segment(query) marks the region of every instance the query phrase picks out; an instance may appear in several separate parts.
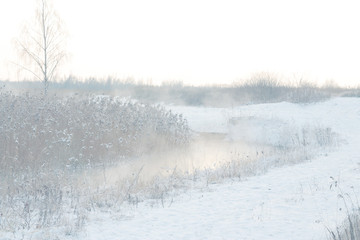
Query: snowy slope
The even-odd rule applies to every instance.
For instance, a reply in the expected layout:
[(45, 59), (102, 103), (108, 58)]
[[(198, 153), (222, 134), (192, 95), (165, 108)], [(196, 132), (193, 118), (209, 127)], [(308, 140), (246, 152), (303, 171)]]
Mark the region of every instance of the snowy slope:
[[(75, 236), (68, 236), (67, 239), (106, 239), (110, 240), (131, 239), (284, 239), (326, 239), (326, 228), (332, 229), (343, 221), (347, 213), (345, 203), (351, 209), (351, 201), (360, 198), (360, 98), (338, 98), (325, 102), (306, 105), (299, 105), (287, 103), (266, 104), (243, 106), (230, 109), (183, 107), (171, 107), (173, 111), (184, 115), (192, 129), (199, 132), (214, 132), (230, 134), (234, 130), (229, 127), (228, 120), (232, 118), (241, 118), (246, 117), (264, 120), (249, 126), (263, 134), (262, 129), (275, 134), (279, 123), (297, 125), (301, 126), (307, 124), (333, 128), (345, 140), (337, 150), (296, 165), (272, 169), (264, 175), (250, 177), (243, 181), (229, 180), (221, 184), (214, 184), (205, 189), (193, 189), (166, 202), (166, 204), (153, 207), (146, 201), (133, 208), (125, 208), (119, 214), (93, 213), (83, 232)], [(35, 234), (32, 239), (37, 239)]]
[[(356, 196), (360, 198), (360, 99), (343, 98), (310, 105), (297, 105), (286, 103), (268, 104), (240, 107), (232, 109), (218, 109), (182, 107), (173, 107), (174, 111), (184, 114), (192, 128), (197, 131), (220, 132), (228, 132), (227, 123), (228, 119), (237, 115), (261, 117), (265, 119), (275, 119), (296, 124), (314, 124), (330, 127), (348, 141), (336, 151), (301, 164), (274, 169), (262, 176), (255, 176), (241, 182), (233, 181), (223, 184), (212, 185), (207, 191), (192, 190), (175, 199), (171, 206), (152, 208), (144, 204), (134, 211), (130, 219), (117, 220), (101, 219), (90, 222), (82, 236), (85, 239), (322, 239), (326, 238), (326, 227), (333, 228), (342, 222), (346, 215), (346, 210), (343, 199), (337, 195), (342, 194), (350, 206), (349, 199), (355, 200)], [(334, 180), (339, 184), (334, 188)]]

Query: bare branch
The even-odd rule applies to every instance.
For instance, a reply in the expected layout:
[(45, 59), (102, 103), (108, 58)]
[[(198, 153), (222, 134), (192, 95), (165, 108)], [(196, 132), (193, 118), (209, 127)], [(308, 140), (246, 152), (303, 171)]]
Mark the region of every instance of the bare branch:
[(13, 64), (21, 68), (22, 69), (23, 69), (29, 72), (34, 75), (34, 77), (41, 81), (42, 81), (41, 77), (39, 77), (36, 73), (22, 65), (18, 64), (14, 62), (10, 62)]
[(43, 67), (44, 63), (40, 58), (39, 56), (32, 52), (30, 50), (20, 43), (19, 43), (22, 48), (23, 52), (29, 56), (38, 66), (41, 70), (43, 72), (44, 72)]

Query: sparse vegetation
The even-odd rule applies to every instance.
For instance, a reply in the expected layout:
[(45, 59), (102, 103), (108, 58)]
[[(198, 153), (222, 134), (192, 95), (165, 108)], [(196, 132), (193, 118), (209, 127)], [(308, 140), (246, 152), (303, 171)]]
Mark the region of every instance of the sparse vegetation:
[[(327, 227), (327, 230), (329, 234), (329, 239), (334, 240), (360, 240), (360, 206), (358, 198), (356, 194), (353, 186), (350, 187), (353, 193), (344, 192), (342, 188), (339, 183), (339, 180), (334, 178), (335, 177), (330, 176), (332, 182), (329, 189), (334, 189), (336, 193), (338, 198), (343, 204), (346, 215), (346, 217), (343, 222), (334, 229)], [(343, 211), (340, 208), (339, 211)]]
[[(230, 85), (212, 86), (189, 86), (179, 82), (166, 82), (159, 86), (137, 82), (132, 79), (126, 79), (122, 80), (109, 78), (107, 79), (96, 79), (92, 78), (80, 80), (75, 77), (70, 76), (64, 80), (50, 83), (49, 90), (55, 93), (75, 93), (91, 92), (95, 94), (102, 94), (125, 97), (131, 97), (147, 103), (155, 103), (162, 102), (181, 105), (203, 106), (226, 107), (246, 104), (269, 103), (286, 101), (296, 103), (308, 103), (325, 100), (332, 97), (345, 96), (358, 96), (359, 90), (356, 88), (344, 88), (334, 85), (330, 85), (318, 86), (308, 81), (300, 81), (290, 84), (279, 81), (276, 77), (269, 74), (259, 74), (247, 80)], [(39, 82), (0, 82), (1, 84), (23, 92), (34, 90), (43, 88)]]
[(336, 230), (332, 230), (328, 229), (330, 235), (329, 239), (334, 240), (356, 240), (360, 239), (360, 217), (359, 209), (354, 213), (348, 213), (348, 215), (342, 225), (337, 227)]

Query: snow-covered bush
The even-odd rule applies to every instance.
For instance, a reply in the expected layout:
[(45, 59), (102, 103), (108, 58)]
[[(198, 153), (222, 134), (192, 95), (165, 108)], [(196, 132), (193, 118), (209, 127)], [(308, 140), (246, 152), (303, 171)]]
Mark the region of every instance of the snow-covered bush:
[(54, 97), (43, 98), (35, 95), (17, 96), (7, 93), (2, 93), (0, 101), (0, 128), (1, 142), (0, 149), (4, 163), (23, 168), (33, 168), (37, 169), (45, 164), (61, 168), (68, 167), (75, 169), (79, 167), (89, 166), (106, 161), (114, 161), (126, 157), (132, 157), (151, 150), (172, 146), (186, 145), (189, 137), (189, 130), (185, 119), (180, 115), (173, 114), (159, 106), (145, 105), (135, 101), (114, 98), (103, 96), (98, 96), (87, 98), (74, 97), (65, 99)]
[(80, 210), (85, 207), (86, 200), (80, 200), (90, 192), (79, 191), (78, 185), (81, 174), (89, 169), (95, 169), (115, 164), (124, 159), (132, 159), (151, 152), (164, 151), (186, 146), (189, 140), (190, 132), (185, 119), (180, 115), (174, 114), (160, 106), (154, 106), (145, 104), (129, 99), (114, 98), (106, 96), (76, 96), (65, 98), (53, 96), (43, 96), (31, 94), (17, 95), (0, 90), (0, 229), (7, 229), (13, 231), (35, 227), (44, 227), (62, 223), (64, 219), (64, 213), (68, 211), (78, 219), (85, 219)]

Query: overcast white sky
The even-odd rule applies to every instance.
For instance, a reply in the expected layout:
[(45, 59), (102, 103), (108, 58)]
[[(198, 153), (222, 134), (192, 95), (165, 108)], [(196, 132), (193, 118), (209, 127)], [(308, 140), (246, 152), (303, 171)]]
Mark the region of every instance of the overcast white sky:
[[(303, 0), (299, 1), (283, 0), (239, 0), (235, 1), (221, 0), (183, 0), (179, 1), (165, 0), (133, 0), (129, 1), (115, 0), (54, 0), (54, 6), (65, 23), (69, 35), (68, 42), (68, 49), (70, 56), (66, 64), (60, 70), (59, 77), (71, 74), (82, 77), (94, 76), (99, 77), (115, 76), (119, 78), (132, 77), (146, 80), (152, 78), (154, 83), (169, 80), (181, 80), (188, 84), (230, 83), (236, 80), (247, 78), (255, 73), (264, 71), (274, 73), (289, 79), (304, 77), (309, 80), (319, 81), (334, 80), (343, 84), (360, 84), (360, 2), (347, 0)], [(9, 62), (14, 59), (12, 40), (18, 36), (22, 24), (34, 14), (35, 0), (0, 0), (0, 79), (9, 79), (18, 80), (19, 76)]]

